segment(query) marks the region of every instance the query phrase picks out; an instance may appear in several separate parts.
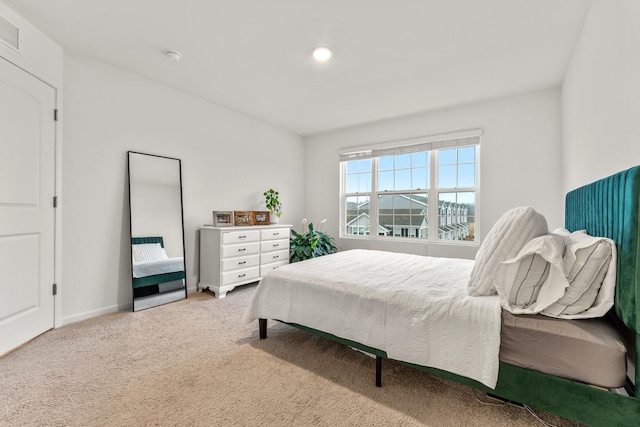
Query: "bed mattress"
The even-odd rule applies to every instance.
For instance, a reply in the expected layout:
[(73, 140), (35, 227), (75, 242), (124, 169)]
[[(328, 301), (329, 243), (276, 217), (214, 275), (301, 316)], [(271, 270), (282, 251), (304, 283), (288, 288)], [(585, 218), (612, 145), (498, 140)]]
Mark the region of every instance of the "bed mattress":
[(139, 278), (161, 274), (183, 271), (184, 269), (184, 264), (183, 257), (176, 257), (156, 261), (141, 263), (133, 263), (133, 278)]
[(626, 348), (622, 336), (606, 318), (571, 320), (556, 319), (540, 315), (513, 315), (503, 309), (500, 352), (499, 357), (501, 361), (526, 368), (606, 388), (623, 387), (626, 377)]

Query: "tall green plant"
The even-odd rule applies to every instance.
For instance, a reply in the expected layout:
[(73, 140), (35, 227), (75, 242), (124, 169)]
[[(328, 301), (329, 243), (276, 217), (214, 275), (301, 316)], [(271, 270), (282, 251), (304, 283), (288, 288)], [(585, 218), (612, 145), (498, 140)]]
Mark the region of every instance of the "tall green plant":
[(291, 232), (292, 236), (290, 239), (290, 263), (301, 261), (337, 252), (338, 249), (333, 238), (327, 234), (317, 230), (314, 230), (313, 223), (309, 223), (308, 232), (301, 234), (292, 229)]

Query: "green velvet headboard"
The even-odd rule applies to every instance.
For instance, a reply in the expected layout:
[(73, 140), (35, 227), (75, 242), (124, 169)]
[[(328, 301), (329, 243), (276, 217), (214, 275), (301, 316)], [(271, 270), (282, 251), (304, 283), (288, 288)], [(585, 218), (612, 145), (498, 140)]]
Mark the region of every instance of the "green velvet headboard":
[(640, 261), (639, 201), (640, 197), (640, 165), (573, 190), (566, 195), (565, 226), (570, 231), (585, 229), (590, 235), (608, 237), (616, 243), (617, 251), (617, 279), (615, 305), (616, 314), (627, 326), (638, 333), (640, 329)]
[(161, 247), (165, 248), (164, 247), (163, 238), (161, 237), (132, 237), (131, 240), (131, 244), (133, 245), (137, 244), (156, 243), (160, 243)]

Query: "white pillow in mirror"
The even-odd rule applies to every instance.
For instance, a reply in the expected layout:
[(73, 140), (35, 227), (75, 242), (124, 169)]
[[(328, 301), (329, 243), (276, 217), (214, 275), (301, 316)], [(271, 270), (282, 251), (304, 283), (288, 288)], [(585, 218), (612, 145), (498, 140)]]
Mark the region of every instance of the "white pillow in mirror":
[(159, 260), (168, 259), (165, 249), (158, 243), (150, 243), (146, 244), (136, 244), (132, 245), (133, 262), (137, 263), (159, 261)]
[(468, 284), (468, 294), (472, 296), (486, 296), (496, 294), (496, 290), (493, 281), (494, 273), (501, 262), (514, 258), (527, 243), (534, 238), (547, 234), (547, 224), (544, 216), (538, 213), (531, 207), (517, 207), (506, 212), (496, 223), (484, 239), (478, 252), (473, 266)]

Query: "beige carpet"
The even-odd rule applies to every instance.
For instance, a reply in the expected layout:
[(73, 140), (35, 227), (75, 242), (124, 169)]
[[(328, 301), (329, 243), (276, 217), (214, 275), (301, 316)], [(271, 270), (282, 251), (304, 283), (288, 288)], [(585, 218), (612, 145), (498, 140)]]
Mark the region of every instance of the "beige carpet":
[[(225, 299), (217, 300), (210, 293), (192, 294), (186, 300), (136, 313), (120, 312), (68, 325), (46, 333), (0, 359), (0, 425), (5, 426), (314, 426), (536, 426), (543, 425), (524, 409), (508, 405), (486, 405), (477, 400), (492, 402), (484, 394), (462, 385), (437, 378), (390, 361), (383, 363), (383, 387), (379, 389), (374, 386), (375, 359), (346, 347), (281, 324), (269, 323), (269, 339), (261, 341), (257, 338), (257, 324), (243, 325), (240, 319), (255, 287), (251, 285), (230, 292)], [(541, 418), (556, 425), (575, 426), (572, 422), (539, 412)]]

